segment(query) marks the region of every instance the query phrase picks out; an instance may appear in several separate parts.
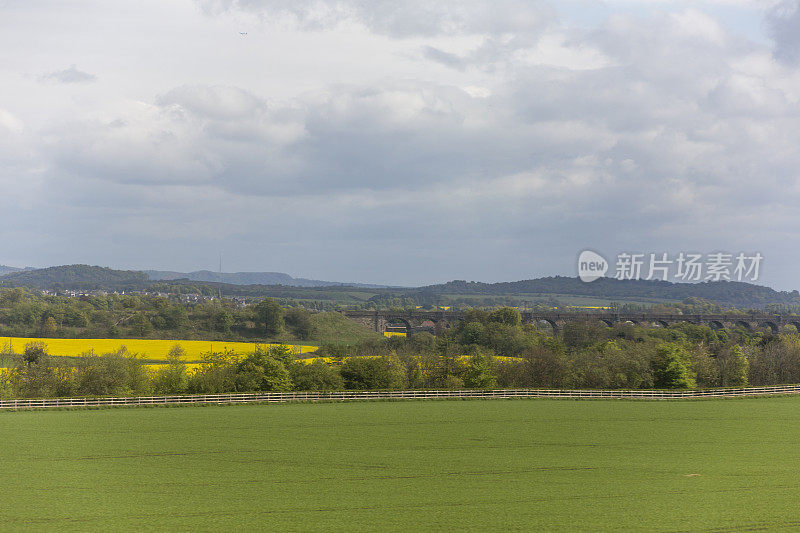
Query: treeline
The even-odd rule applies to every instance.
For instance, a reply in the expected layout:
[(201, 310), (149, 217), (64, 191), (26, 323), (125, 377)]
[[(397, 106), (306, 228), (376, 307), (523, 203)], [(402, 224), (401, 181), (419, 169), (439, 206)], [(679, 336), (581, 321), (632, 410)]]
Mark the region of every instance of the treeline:
[(706, 326), (682, 323), (665, 328), (644, 328), (629, 324), (619, 324), (610, 328), (599, 322), (573, 322), (566, 325), (561, 335), (555, 337), (530, 325), (522, 325), (519, 310), (503, 307), (492, 312), (473, 310), (467, 312), (465, 320), (437, 337), (421, 332), (409, 338), (393, 337), (383, 342), (363, 342), (355, 346), (324, 345), (317, 353), (341, 359), (349, 355), (380, 357), (398, 363), (403, 370), (403, 386), (408, 388), (515, 387), (627, 389), (714, 387), (800, 383), (800, 337), (795, 333), (776, 334), (738, 329), (716, 331)]
[(519, 312), (508, 307), (491, 312), (471, 311), (465, 320), (438, 338), (423, 332), (408, 338), (373, 339), (352, 345), (330, 344), (320, 347), (313, 362), (298, 360), (283, 346), (257, 350), (246, 356), (214, 352), (206, 354), (197, 368), (191, 371), (183, 361), (181, 347), (174, 347), (167, 363), (155, 371), (146, 369), (145, 361), (123, 351), (99, 356), (90, 355), (72, 359), (48, 357), (42, 345), (29, 344), (22, 355), (7, 355), (13, 361), (3, 378), (2, 393), (8, 396), (32, 397), (45, 396), (210, 393), (265, 391), (314, 390), (509, 388), (676, 389), (800, 383), (800, 337), (795, 333), (777, 334), (739, 330), (715, 331), (707, 327), (685, 323), (663, 328), (640, 328), (627, 323), (609, 327), (596, 322), (569, 323), (558, 338), (521, 323)]
[(346, 388), (393, 388), (401, 385), (401, 381), (377, 377), (384, 370), (384, 359), (366, 361), (350, 359), (337, 366), (330, 365), (320, 360), (309, 364), (295, 359), (288, 347), (280, 345), (266, 349), (259, 347), (251, 354), (241, 357), (229, 352), (210, 352), (204, 356), (198, 368), (192, 372), (184, 361), (185, 353), (178, 344), (170, 350), (166, 363), (153, 370), (147, 367), (147, 361), (123, 348), (115, 352), (101, 355), (88, 354), (73, 358), (55, 357), (48, 355), (45, 344), (38, 342), (27, 343), (22, 354), (14, 354), (7, 350), (3, 355), (9, 367), (0, 372), (0, 397), (10, 398), (17, 397), (119, 396), (134, 395), (305, 390), (338, 390)]
[[(293, 303), (287, 300), (269, 298), (244, 306), (228, 298), (191, 302), (182, 301), (179, 297), (141, 294), (95, 294), (76, 297), (43, 294), (39, 291), (16, 287), (0, 289), (0, 337), (125, 338), (209, 339), (232, 340), (274, 340), (279, 342), (312, 341), (324, 342), (336, 333), (333, 322), (336, 317), (310, 302)], [(649, 311), (680, 314), (709, 313), (746, 313), (732, 309), (727, 309), (713, 302), (698, 298), (687, 298), (684, 302), (652, 307)], [(646, 308), (632, 304), (622, 304), (619, 310), (647, 312)], [(354, 323), (339, 320), (335, 325), (340, 329), (358, 329)], [(325, 336), (317, 336), (315, 332), (323, 321), (330, 323)], [(365, 328), (361, 328), (364, 337), (371, 333)], [(549, 305), (543, 305), (542, 309), (549, 310)]]
[(119, 338), (160, 338), (193, 339), (219, 338), (227, 340), (252, 339), (274, 339), (284, 341), (309, 340), (315, 331), (311, 312), (302, 307), (284, 308), (278, 300), (268, 299), (243, 307), (228, 299), (190, 303), (162, 296), (102, 294), (74, 297), (47, 295), (21, 288), (0, 289), (0, 336), (9, 337)]

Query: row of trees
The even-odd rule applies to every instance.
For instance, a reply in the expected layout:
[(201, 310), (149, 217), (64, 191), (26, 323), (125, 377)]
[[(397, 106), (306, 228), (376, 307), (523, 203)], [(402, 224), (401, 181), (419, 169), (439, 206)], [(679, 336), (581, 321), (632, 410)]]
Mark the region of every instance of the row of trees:
[(286, 346), (277, 346), (266, 349), (258, 348), (251, 354), (241, 357), (229, 352), (212, 352), (205, 355), (196, 371), (189, 371), (182, 348), (178, 344), (170, 350), (167, 363), (154, 370), (147, 369), (147, 361), (129, 353), (123, 348), (116, 352), (100, 355), (88, 354), (75, 358), (51, 357), (43, 343), (35, 342), (27, 344), (22, 354), (4, 353), (5, 358), (13, 365), (4, 371), (0, 380), (0, 397), (42, 397), (209, 393), (261, 391), (369, 389), (399, 388), (403, 386), (402, 371), (397, 361), (387, 357), (365, 358), (349, 358), (332, 365), (320, 360), (309, 363), (296, 359)]
[(240, 307), (232, 300), (203, 301), (196, 303), (188, 303), (162, 296), (146, 295), (119, 295), (115, 294), (74, 297), (47, 295), (21, 288), (0, 289), (0, 336), (31, 337), (127, 337), (144, 338), (151, 337), (196, 338), (223, 337), (228, 339), (247, 338), (286, 337), (305, 341), (314, 333), (310, 312), (302, 307), (283, 308), (277, 300), (267, 299), (248, 307)]
[[(100, 294), (72, 297), (49, 295), (21, 288), (0, 289), (0, 336), (17, 337), (112, 338), (127, 338), (223, 339), (229, 340), (272, 339), (287, 342), (313, 339), (315, 332), (314, 321), (316, 316), (303, 306), (287, 307), (283, 301), (269, 298), (248, 306), (241, 306), (234, 301), (227, 299), (189, 303), (182, 301), (176, 296), (171, 297), (139, 294)], [(674, 313), (691, 313), (736, 312), (700, 298), (687, 298), (683, 303), (652, 307), (656, 311)], [(621, 309), (645, 311), (632, 304), (623, 304)], [(468, 314), (467, 323), (475, 322)], [(508, 308), (499, 308), (503, 312), (510, 312)], [(523, 305), (544, 305), (530, 302)]]
[[(288, 349), (281, 346), (239, 357), (231, 353), (207, 353), (196, 370), (188, 370), (180, 346), (173, 347), (167, 364), (148, 371), (145, 360), (123, 351), (98, 356), (88, 355), (71, 359), (50, 357), (41, 344), (29, 344), (22, 355), (12, 356), (13, 365), (3, 373), (1, 392), (4, 396), (29, 397), (166, 394), (304, 390), (470, 388), (682, 388), (800, 383), (800, 338), (796, 335), (773, 335), (740, 340), (742, 344), (710, 335), (707, 331), (671, 327), (652, 337), (639, 337), (644, 332), (622, 328), (606, 328), (595, 342), (587, 343), (586, 331), (573, 331), (561, 340), (522, 330), (512, 342), (520, 343), (515, 356), (500, 355), (489, 347), (491, 336), (487, 335), (482, 343), (463, 344), (458, 337), (474, 339), (476, 327), (463, 326), (452, 334), (436, 338), (424, 332), (408, 339), (396, 337), (382, 341), (362, 342), (355, 346), (325, 345), (312, 363), (295, 359)], [(516, 326), (490, 320), (486, 327), (490, 332)], [(594, 324), (583, 324), (582, 329), (596, 332)]]
[[(572, 322), (557, 336), (546, 334), (531, 325), (522, 325), (519, 310), (504, 307), (493, 311), (469, 310), (463, 320), (437, 337), (423, 332), (408, 338), (371, 339), (354, 344), (324, 344), (317, 352), (318, 359), (311, 364), (295, 360), (288, 350), (280, 347), (239, 357), (229, 353), (207, 353), (198, 369), (189, 372), (179, 347), (175, 347), (168, 363), (156, 371), (147, 371), (142, 360), (123, 352), (70, 359), (49, 357), (41, 344), (30, 344), (21, 356), (7, 355), (12, 367), (5, 374), (3, 389), (7, 395), (36, 396), (228, 392), (232, 391), (421, 388), (549, 387), (570, 388), (682, 388), (800, 383), (800, 337), (795, 333), (776, 334), (738, 330), (715, 331), (705, 326), (683, 323), (666, 328), (641, 328), (628, 323), (609, 327), (599, 322)], [(263, 329), (289, 327), (300, 330), (308, 316), (266, 300), (250, 310), (256, 326)]]

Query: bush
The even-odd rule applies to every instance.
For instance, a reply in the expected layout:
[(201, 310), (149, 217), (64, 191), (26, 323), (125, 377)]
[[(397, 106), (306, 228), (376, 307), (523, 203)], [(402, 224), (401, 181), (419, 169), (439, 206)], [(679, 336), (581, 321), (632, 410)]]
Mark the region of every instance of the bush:
[(399, 362), (394, 358), (384, 356), (380, 357), (353, 357), (346, 359), (341, 368), (341, 376), (347, 389), (359, 390), (400, 388), (403, 384), (403, 369)]
[(138, 394), (147, 394), (150, 390), (150, 382), (142, 360), (127, 352), (126, 348), (122, 347), (118, 351), (101, 355), (86, 354), (80, 358), (76, 366), (75, 373), (76, 388), (81, 394), (101, 396), (116, 396)]
[(653, 387), (653, 372), (651, 366), (651, 352), (645, 345), (630, 343), (625, 351), (621, 348), (621, 342), (608, 340), (605, 344), (589, 348), (576, 352), (573, 356), (571, 364), (571, 373), (569, 386), (577, 388), (608, 389), (635, 389)]
[(461, 343), (466, 345), (473, 344), (479, 344), (483, 342), (485, 337), (485, 326), (479, 322), (471, 322), (464, 325), (464, 326), (461, 332)]
[(255, 352), (239, 362), (236, 368), (236, 391), (287, 391), (292, 389), (292, 382), (289, 369), (292, 363), (292, 357), (287, 347), (283, 346), (277, 346), (265, 350), (260, 347), (256, 348)]
[(302, 340), (308, 340), (313, 334), (314, 330), (310, 314), (308, 311), (302, 308), (291, 308), (285, 311), (285, 323), (295, 337)]
[(333, 367), (320, 359), (318, 359), (309, 364), (303, 362), (297, 361), (292, 364), (290, 368), (290, 374), (295, 390), (304, 391), (331, 391), (344, 389), (344, 381), (336, 368)]
[(490, 313), (489, 320), (493, 322), (497, 322), (509, 326), (519, 326), (521, 323), (521, 315), (518, 309), (510, 307), (502, 307)]
[(183, 360), (185, 352), (181, 346), (177, 344), (170, 349), (167, 358), (167, 364), (154, 372), (152, 379), (153, 389), (155, 393), (162, 394), (180, 394), (188, 391), (189, 377), (187, 371), (187, 367)]
[(610, 333), (610, 328), (598, 321), (575, 321), (567, 323), (563, 329), (563, 340), (567, 347), (580, 349), (609, 339)]
[(497, 386), (497, 377), (494, 369), (493, 358), (485, 355), (478, 355), (471, 357), (463, 378), (464, 385), (470, 388), (489, 389)]
[(463, 380), (460, 377), (452, 375), (447, 375), (442, 383), (442, 388), (449, 390), (454, 390), (463, 389), (465, 385)]
[(7, 376), (7, 387), (12, 391), (14, 396), (21, 397), (48, 397), (64, 395), (69, 393), (69, 387), (65, 386), (68, 373), (55, 366), (47, 353), (45, 344), (41, 342), (31, 342), (26, 344), (23, 354), (16, 357), (14, 366)]
[(208, 394), (231, 392), (236, 390), (236, 359), (232, 352), (227, 351), (223, 352), (209, 352), (203, 355), (200, 366), (194, 374), (189, 378), (188, 391), (194, 393), (210, 393)]
[(740, 345), (733, 345), (729, 351), (721, 353), (717, 359), (719, 367), (720, 384), (724, 386), (740, 387), (748, 385), (748, 368), (749, 364)]
[(284, 310), (277, 301), (271, 298), (267, 298), (254, 306), (254, 310), (256, 322), (262, 326), (265, 333), (269, 336), (274, 336), (280, 334), (284, 329)]
[(681, 347), (672, 343), (663, 343), (657, 347), (657, 352), (653, 362), (654, 376), (654, 385), (656, 388), (673, 389), (687, 389), (696, 387), (694, 378), (688, 363), (689, 357), (685, 350)]

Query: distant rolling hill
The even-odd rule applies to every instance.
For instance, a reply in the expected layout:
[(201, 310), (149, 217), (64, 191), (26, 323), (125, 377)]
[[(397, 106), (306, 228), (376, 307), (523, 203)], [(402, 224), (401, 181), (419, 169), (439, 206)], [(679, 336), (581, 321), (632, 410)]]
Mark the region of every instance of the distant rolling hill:
[(85, 265), (65, 265), (60, 266), (13, 272), (0, 276), (0, 286), (13, 287), (23, 286), (27, 287), (69, 289), (114, 289), (120, 287), (145, 287), (150, 281), (146, 274), (138, 271), (116, 270), (104, 267)]
[(365, 284), (354, 284), (297, 278), (284, 273), (263, 272), (218, 273), (205, 270), (188, 273), (150, 270), (146, 271), (118, 270), (98, 266), (82, 265), (63, 265), (39, 269), (24, 270), (6, 266), (6, 271), (0, 270), (0, 286), (25, 286), (49, 289), (144, 289), (154, 282), (194, 281), (202, 284), (207, 283), (230, 285), (257, 286), (282, 286), (303, 288), (348, 286), (375, 289), (381, 286)]
[[(63, 289), (148, 290), (160, 292), (198, 292), (202, 294), (260, 298), (268, 296), (290, 301), (312, 301), (344, 306), (370, 304), (378, 308), (438, 305), (475, 306), (524, 305), (537, 302), (556, 301), (560, 304), (596, 300), (653, 304), (681, 301), (693, 297), (712, 301), (727, 307), (750, 308), (764, 308), (770, 305), (790, 306), (800, 310), (800, 291), (776, 291), (769, 287), (740, 282), (724, 281), (696, 283), (675, 283), (651, 280), (619, 280), (612, 278), (602, 278), (587, 284), (576, 278), (559, 276), (500, 283), (467, 282), (462, 280), (416, 288), (384, 287), (362, 284), (347, 284), (293, 277), (285, 273), (264, 272), (218, 273), (207, 271), (190, 272), (116, 270), (104, 267), (84, 265), (66, 265), (41, 269), (13, 271), (0, 275), (0, 287), (33, 287), (43, 289)], [(595, 303), (576, 303), (572, 305), (599, 305)]]
[(0, 276), (2, 276), (11, 273), (25, 271), (30, 270), (34, 270), (34, 268), (30, 267), (21, 268), (17, 267), (13, 267), (4, 265), (0, 265)]
[(402, 292), (403, 296), (420, 299), (429, 299), (433, 296), (444, 295), (472, 295), (493, 296), (512, 295), (516, 296), (531, 295), (567, 295), (625, 300), (659, 300), (680, 301), (690, 297), (695, 297), (717, 302), (725, 306), (760, 308), (770, 304), (800, 305), (800, 293), (796, 291), (777, 291), (769, 287), (742, 282), (724, 281), (693, 283), (674, 283), (657, 280), (620, 280), (613, 278), (601, 278), (588, 284), (575, 277), (555, 276), (514, 282), (488, 283), (470, 282), (459, 280), (441, 284), (422, 287)]
[(366, 284), (335, 282), (293, 277), (285, 273), (275, 272), (248, 272), (222, 273), (205, 270), (195, 271), (186, 273), (171, 271), (144, 270), (151, 280), (168, 280), (187, 279), (191, 281), (210, 282), (218, 282), (235, 285), (279, 285), (301, 287), (324, 287), (346, 285), (361, 287), (377, 288), (382, 286)]

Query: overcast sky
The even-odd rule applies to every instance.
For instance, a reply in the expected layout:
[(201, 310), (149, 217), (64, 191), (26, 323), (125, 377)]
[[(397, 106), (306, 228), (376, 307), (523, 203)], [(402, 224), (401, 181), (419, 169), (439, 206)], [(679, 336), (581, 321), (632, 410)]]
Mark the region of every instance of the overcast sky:
[(415, 285), (457, 279), (496, 281), (575, 273), (577, 253), (589, 247), (612, 259), (617, 252), (762, 252), (762, 282), (783, 289), (800, 288), (800, 14), (797, 1), (743, 0), (692, 1), (380, 0), (139, 0), (135, 2), (0, 0), (0, 264), (43, 266), (84, 263), (123, 268), (187, 270), (216, 269), (222, 252), (225, 271), (277, 271), (317, 279)]

